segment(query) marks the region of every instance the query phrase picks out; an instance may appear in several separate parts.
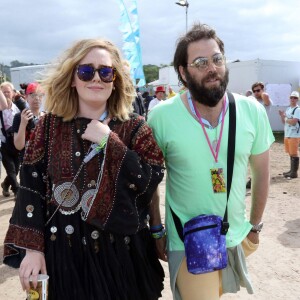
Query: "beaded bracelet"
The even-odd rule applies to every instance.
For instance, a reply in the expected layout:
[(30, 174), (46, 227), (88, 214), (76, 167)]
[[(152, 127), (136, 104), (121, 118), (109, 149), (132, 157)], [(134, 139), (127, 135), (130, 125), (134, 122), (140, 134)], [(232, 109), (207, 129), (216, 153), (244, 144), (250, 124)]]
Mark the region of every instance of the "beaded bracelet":
[(153, 232), (159, 231), (163, 229), (164, 228), (163, 224), (158, 224), (160, 225), (156, 225), (150, 226), (150, 231)]
[(165, 228), (163, 228), (159, 231), (155, 232), (151, 232), (151, 234), (152, 238), (156, 239), (160, 239), (166, 236), (166, 232)]
[(158, 224), (160, 225), (154, 225), (150, 227), (150, 230), (152, 238), (156, 239), (160, 239), (164, 237), (165, 235), (166, 237), (166, 231), (163, 224)]

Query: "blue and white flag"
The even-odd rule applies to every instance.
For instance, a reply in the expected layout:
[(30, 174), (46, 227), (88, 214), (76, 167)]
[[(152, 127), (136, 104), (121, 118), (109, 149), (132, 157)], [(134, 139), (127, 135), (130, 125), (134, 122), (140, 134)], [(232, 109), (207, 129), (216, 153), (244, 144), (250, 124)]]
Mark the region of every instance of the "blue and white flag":
[[(142, 86), (146, 84), (145, 79), (143, 68), (142, 59), (142, 55), (140, 43), (140, 32), (138, 18), (137, 4), (137, 0), (117, 0), (119, 4), (121, 15), (120, 22), (121, 20), (121, 25), (119, 28), (123, 34), (123, 41), (124, 43), (122, 49), (123, 49), (124, 55), (130, 64), (131, 70), (131, 76), (134, 80), (135, 84), (137, 79), (139, 79), (138, 86)], [(132, 5), (129, 7), (130, 3)]]

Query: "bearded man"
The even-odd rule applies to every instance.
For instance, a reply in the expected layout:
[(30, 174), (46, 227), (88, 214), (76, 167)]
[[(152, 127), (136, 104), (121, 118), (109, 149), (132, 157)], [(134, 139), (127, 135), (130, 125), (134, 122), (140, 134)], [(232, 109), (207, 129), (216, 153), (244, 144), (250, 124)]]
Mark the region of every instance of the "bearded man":
[[(212, 300), (219, 299), (222, 293), (235, 292), (239, 291), (241, 286), (246, 287), (249, 293), (254, 293), (247, 271), (245, 257), (257, 249), (259, 242), (259, 234), (262, 228), (263, 214), (267, 199), (269, 184), (269, 149), (274, 139), (264, 107), (257, 102), (237, 94), (232, 94), (227, 91), (229, 76), (224, 53), (224, 44), (212, 28), (204, 24), (195, 24), (189, 32), (178, 40), (174, 58), (174, 67), (182, 84), (187, 88), (186, 92), (168, 100), (154, 108), (149, 115), (148, 121), (153, 130), (156, 139), (164, 154), (167, 171), (166, 194), (166, 223), (167, 237), (155, 235), (155, 228), (161, 228), (161, 219), (152, 220), (153, 236), (156, 240), (157, 250), (162, 260), (168, 257), (171, 285), (174, 299), (203, 300)], [(229, 229), (226, 235), (226, 254), (228, 259), (227, 268), (196, 275), (188, 272), (185, 248), (174, 222), (176, 215), (183, 225), (192, 218), (202, 214), (224, 216), (227, 200), (227, 172), (228, 136), (233, 118), (229, 118), (229, 107), (231, 102), (235, 103), (236, 117), (235, 152), (231, 187), (227, 204)], [(252, 186), (252, 204), (249, 218), (247, 217), (245, 201), (247, 168), (249, 161), (253, 175)], [(153, 199), (153, 209), (158, 208), (159, 198), (158, 191)], [(167, 242), (167, 252), (165, 252), (165, 238)]]

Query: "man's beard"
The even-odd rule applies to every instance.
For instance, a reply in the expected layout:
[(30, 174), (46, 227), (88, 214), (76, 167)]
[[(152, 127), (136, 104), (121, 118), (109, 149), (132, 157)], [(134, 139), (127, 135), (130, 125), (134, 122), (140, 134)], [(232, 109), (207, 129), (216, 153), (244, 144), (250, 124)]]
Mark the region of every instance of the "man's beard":
[[(229, 78), (229, 72), (227, 68), (226, 69), (223, 78), (219, 76), (217, 72), (211, 72), (200, 81), (202, 82), (197, 82), (189, 73), (187, 70), (185, 74), (187, 86), (194, 100), (204, 105), (211, 107), (215, 107), (219, 102), (222, 98), (226, 90), (228, 84)], [(210, 79), (220, 79), (220, 86), (216, 87), (211, 87), (209, 88), (205, 87), (205, 82)]]

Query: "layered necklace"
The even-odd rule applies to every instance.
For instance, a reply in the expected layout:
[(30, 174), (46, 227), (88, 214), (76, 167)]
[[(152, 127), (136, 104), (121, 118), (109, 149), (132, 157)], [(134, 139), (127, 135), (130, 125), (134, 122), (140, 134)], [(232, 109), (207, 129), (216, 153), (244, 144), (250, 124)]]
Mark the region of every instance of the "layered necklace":
[[(99, 147), (99, 145), (95, 143), (92, 143), (87, 152), (72, 181), (73, 182), (66, 182), (62, 184), (63, 191), (58, 187), (56, 189), (58, 194), (63, 196), (55, 210), (49, 218), (45, 224), (46, 227), (50, 222), (59, 209), (68, 201), (74, 196), (74, 188), (76, 192), (76, 190), (74, 185), (84, 165), (88, 163), (94, 156), (100, 153), (103, 149)], [(96, 196), (99, 187), (103, 172), (104, 162), (104, 158), (103, 158), (95, 187), (92, 195), (85, 195), (90, 196), (89, 200), (90, 205), (85, 204), (82, 208), (83, 210), (81, 214), (82, 220), (86, 220), (90, 210), (92, 204)], [(103, 122), (108, 117), (108, 113), (106, 109), (99, 119), (100, 122)], [(68, 214), (73, 213), (76, 211), (72, 211), (63, 214)], [(79, 208), (82, 206), (81, 204), (77, 207)], [(85, 198), (87, 197), (82, 197)], [(86, 202), (88, 201), (83, 201)]]

